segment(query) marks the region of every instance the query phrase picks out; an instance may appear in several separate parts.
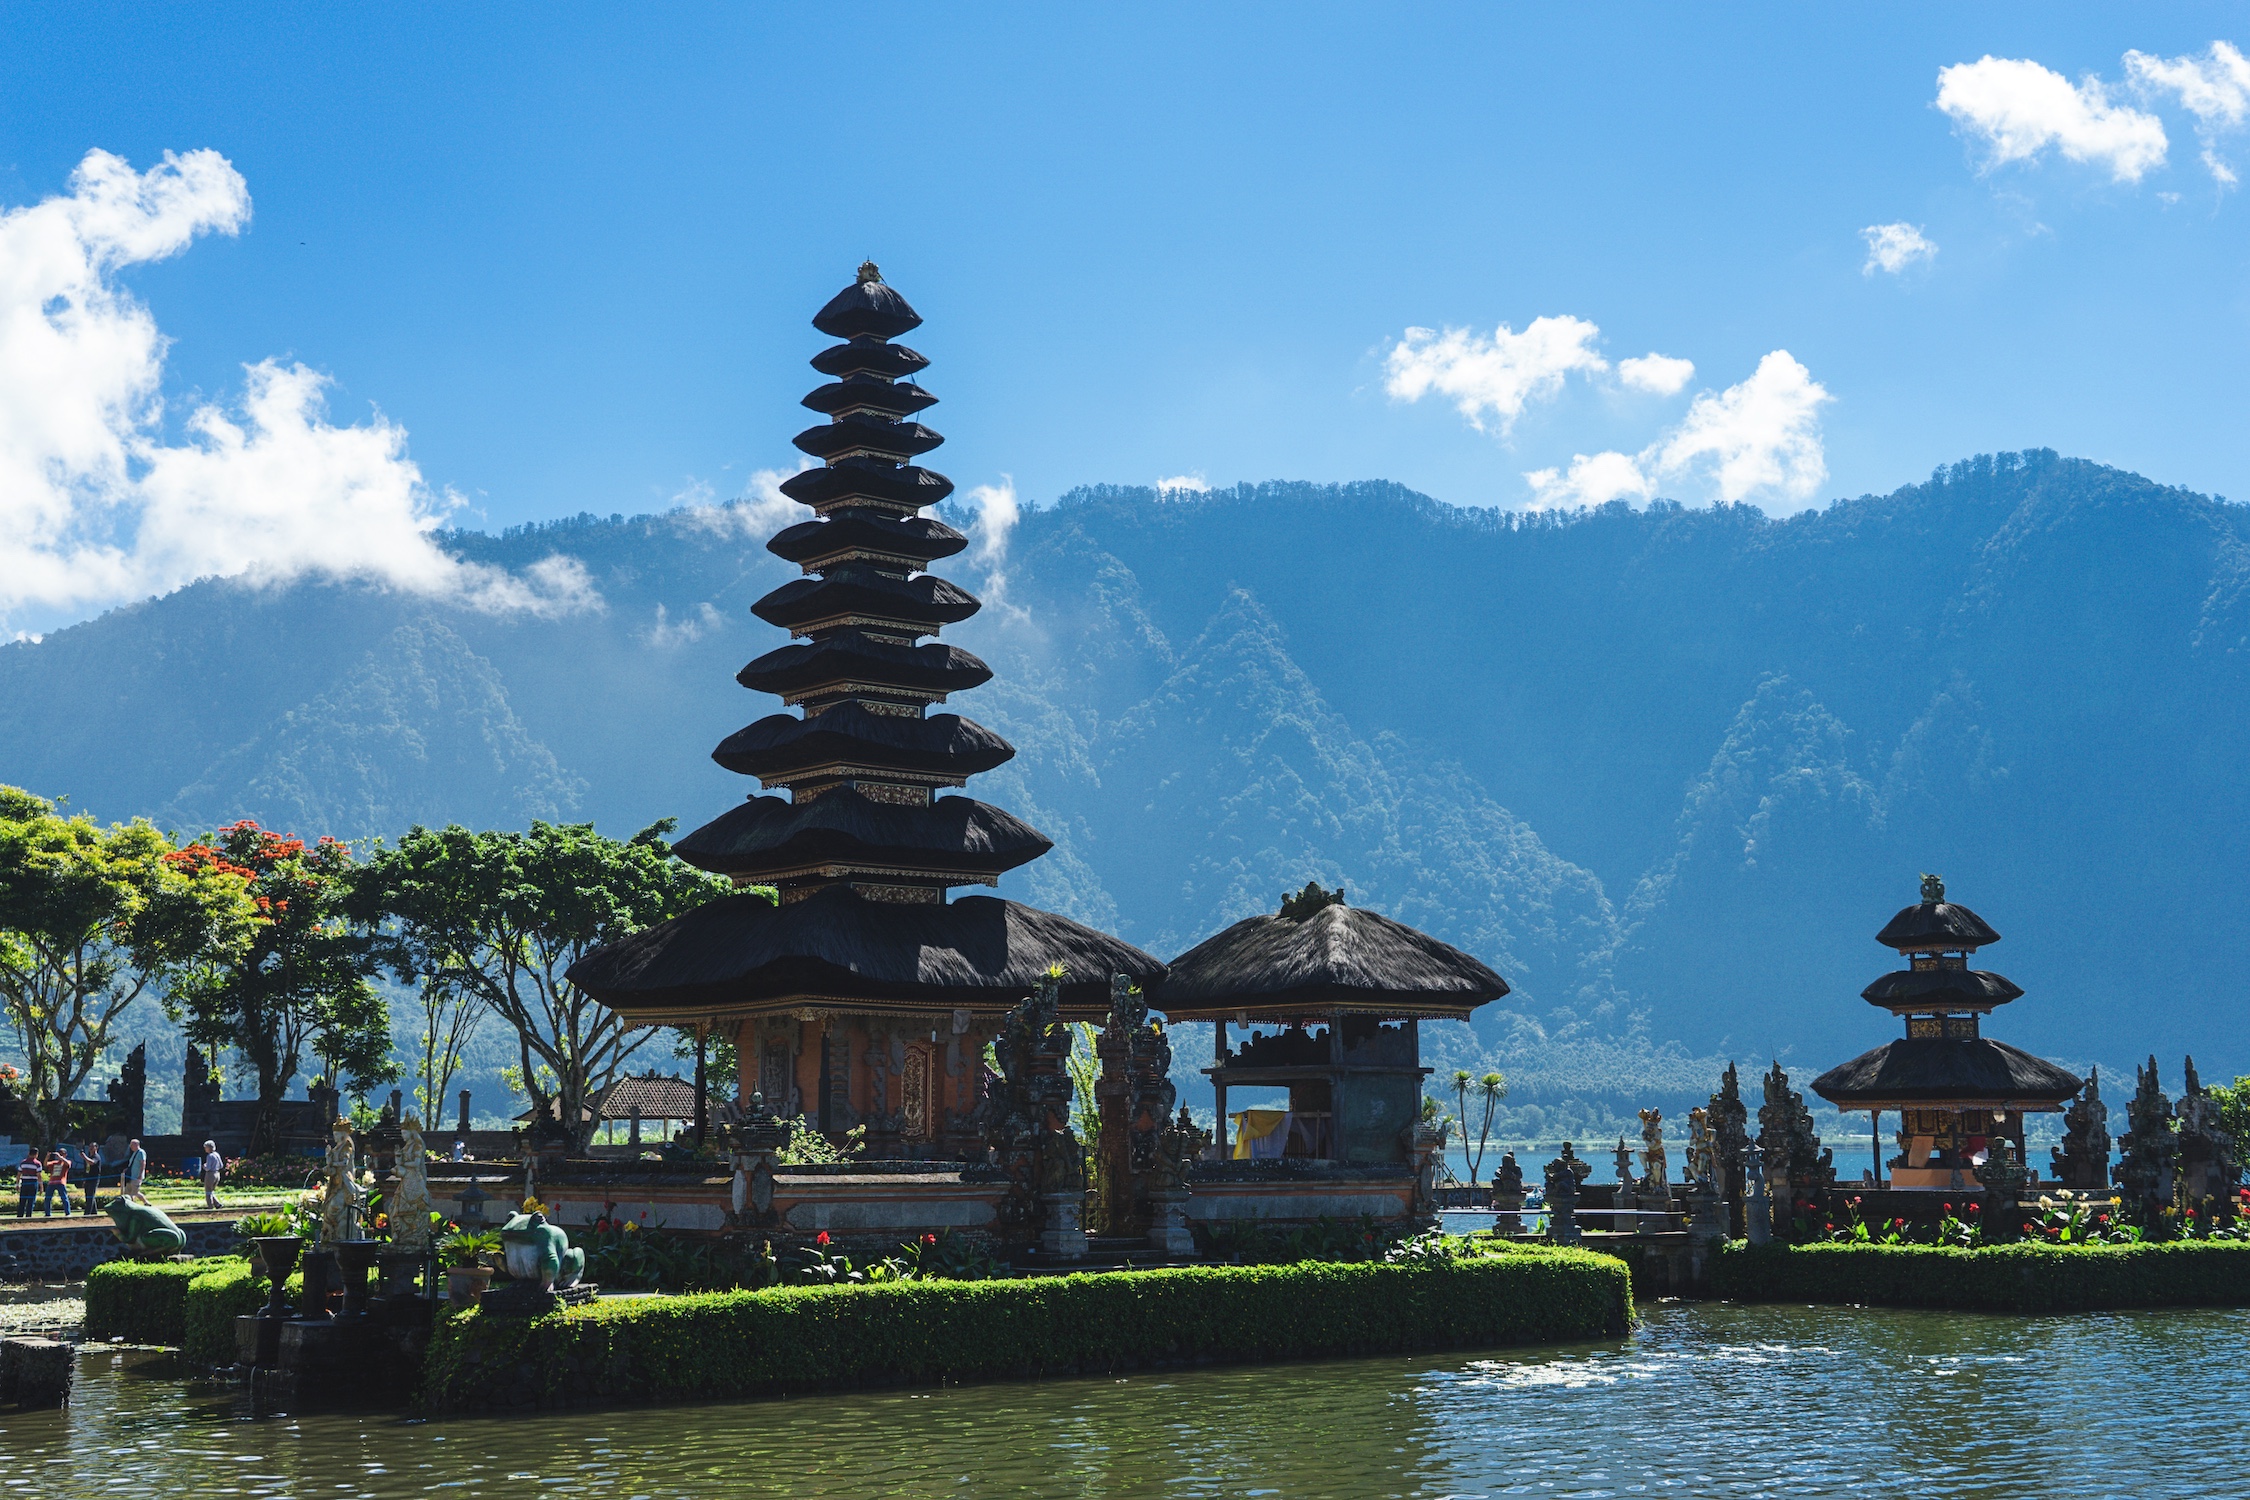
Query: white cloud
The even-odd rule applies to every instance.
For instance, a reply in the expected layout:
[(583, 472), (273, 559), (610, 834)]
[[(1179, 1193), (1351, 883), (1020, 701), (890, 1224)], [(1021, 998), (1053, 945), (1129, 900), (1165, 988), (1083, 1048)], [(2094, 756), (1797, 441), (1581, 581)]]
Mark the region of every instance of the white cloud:
[(969, 529), (971, 544), (967, 554), (968, 560), (984, 569), (984, 602), (1021, 618), (1024, 612), (1007, 601), (1007, 556), (1010, 537), (1021, 516), (1021, 507), (1010, 476), (1003, 475), (1000, 484), (973, 486), (964, 498), (976, 513)]
[(1975, 62), (1941, 68), (1936, 106), (1988, 149), (1988, 166), (2034, 160), (2051, 145), (2072, 161), (2106, 167), (2118, 182), (2135, 182), (2166, 159), (2168, 141), (2161, 121), (2154, 115), (2110, 102), (2102, 80), (2090, 75), (2075, 85), (2061, 74), (2027, 59), (2004, 59), (1988, 55)]
[(1730, 503), (1765, 491), (1800, 504), (1809, 502), (1827, 475), (1817, 413), (1832, 397), (1789, 352), (1777, 350), (1767, 353), (1749, 379), (1715, 395), (1707, 392), (1697, 396), (1681, 426), (1641, 455), (1642, 464), (1663, 475), (1710, 468), (1720, 497)]
[(725, 616), (711, 602), (705, 601), (698, 604), (693, 611), (677, 621), (671, 619), (667, 607), (661, 603), (656, 606), (654, 622), (643, 635), (648, 643), (661, 649), (691, 644), (725, 625)]
[(726, 503), (714, 503), (712, 487), (705, 481), (693, 481), (673, 498), (679, 520), (692, 529), (712, 531), (722, 536), (741, 536), (761, 543), (787, 526), (813, 518), (813, 511), (784, 495), (779, 486), (785, 481), (818, 465), (808, 457), (792, 469), (764, 468), (751, 471), (743, 495)]
[(217, 573), (270, 583), (309, 574), (361, 578), (492, 609), (574, 609), (595, 597), (582, 568), (559, 562), (515, 576), (449, 557), (432, 538), (458, 500), (432, 494), (405, 453), (406, 433), (377, 414), (363, 426), (332, 426), (323, 408), (326, 378), (302, 366), (269, 360), (247, 367), (245, 389), (235, 405), (204, 404), (188, 416), (184, 444), (164, 441), (161, 381), (167, 344), (149, 311), (116, 281), (121, 269), (177, 255), (202, 233), (238, 234), (251, 215), (246, 181), (214, 150), (169, 155), (145, 173), (99, 149), (85, 156), (64, 195), (0, 214), (0, 621), (19, 631), (31, 616), (48, 625)]
[(1158, 497), (1161, 501), (1179, 493), (1201, 494), (1210, 492), (1211, 486), (1199, 470), (1195, 473), (1159, 478), (1154, 486)]
[(1868, 245), (1868, 257), (1862, 268), (1864, 276), (1871, 276), (1878, 270), (1896, 275), (1917, 264), (1934, 260), (1939, 247), (1924, 235), (1920, 227), (1902, 222), (1868, 226), (1861, 232)]
[(1464, 329), (1431, 330), (1412, 326), (1386, 356), (1386, 390), (1395, 399), (1412, 402), (1434, 392), (1452, 398), (1459, 412), (1482, 431), (1487, 412), (1496, 418), (1501, 435), (1506, 435), (1529, 402), (1553, 398), (1571, 373), (1600, 374), (1609, 366), (1593, 346), (1600, 335), (1596, 324), (1571, 316), (1541, 316), (1518, 334), (1503, 322), (1489, 338)]
[(2144, 97), (2171, 96), (2196, 119), (2203, 163), (2219, 183), (2230, 186), (2238, 182), (2236, 171), (2216, 150), (2216, 139), (2221, 134), (2241, 128), (2250, 115), (2250, 62), (2239, 49), (2224, 41), (2215, 41), (2202, 58), (2183, 56), (2169, 60), (2132, 50), (2123, 55), (2127, 75)]
[(1691, 360), (1652, 353), (1648, 355), (1620, 360), (1617, 367), (1621, 382), (1628, 387), (1667, 397), (1677, 394), (1693, 377), (1695, 366)]
[(1618, 498), (1646, 500), (1653, 494), (1653, 484), (1635, 457), (1614, 450), (1593, 455), (1575, 454), (1567, 472), (1552, 468), (1527, 472), (1524, 477), (1534, 489), (1533, 509), (1602, 504)]

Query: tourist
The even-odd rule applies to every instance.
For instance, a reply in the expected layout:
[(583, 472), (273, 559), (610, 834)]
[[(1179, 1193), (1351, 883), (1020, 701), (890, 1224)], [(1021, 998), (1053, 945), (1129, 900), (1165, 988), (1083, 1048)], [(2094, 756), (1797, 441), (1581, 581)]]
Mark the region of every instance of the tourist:
[(44, 1188), (42, 1217), (52, 1217), (56, 1198), (60, 1196), (65, 1217), (69, 1217), (71, 1212), (69, 1185), (71, 1167), (70, 1158), (59, 1143), (45, 1160), (43, 1178)]
[(30, 1218), (36, 1205), (43, 1173), (38, 1149), (35, 1144), (27, 1147), (27, 1153), (19, 1165), (19, 1200), (18, 1219)]
[(139, 1139), (129, 1140), (127, 1154), (120, 1183), (120, 1192), (122, 1196), (145, 1205), (144, 1186), (147, 1163), (146, 1154)]
[(461, 1162), (468, 1159), (467, 1150), (465, 1140), (456, 1139), (451, 1148), (450, 1159), (454, 1162)]
[(222, 1206), (217, 1199), (216, 1192), (224, 1172), (224, 1160), (213, 1141), (204, 1141), (201, 1163), (201, 1178), (205, 1196), (205, 1208), (218, 1209)]
[(85, 1215), (92, 1216), (98, 1212), (97, 1192), (101, 1177), (101, 1156), (98, 1142), (90, 1140), (85, 1143), (82, 1151), (85, 1174)]

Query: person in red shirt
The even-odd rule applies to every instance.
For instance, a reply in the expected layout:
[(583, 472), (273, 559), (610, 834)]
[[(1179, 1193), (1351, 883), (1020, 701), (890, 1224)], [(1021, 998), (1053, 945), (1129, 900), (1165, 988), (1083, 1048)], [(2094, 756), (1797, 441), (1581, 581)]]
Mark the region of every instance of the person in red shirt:
[(71, 1164), (69, 1158), (58, 1145), (45, 1161), (43, 1216), (52, 1217), (56, 1200), (59, 1195), (65, 1218), (70, 1217), (72, 1209), (69, 1187)]

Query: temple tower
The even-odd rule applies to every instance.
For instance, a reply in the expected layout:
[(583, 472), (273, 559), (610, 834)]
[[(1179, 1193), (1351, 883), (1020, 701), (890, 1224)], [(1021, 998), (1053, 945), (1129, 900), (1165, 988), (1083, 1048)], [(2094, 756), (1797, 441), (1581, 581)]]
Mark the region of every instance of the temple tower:
[(1901, 1112), (1900, 1155), (1888, 1162), (1890, 1187), (1976, 1192), (1977, 1170), (2004, 1149), (2018, 1166), (2029, 1166), (2024, 1155), (2024, 1113), (2057, 1112), (2082, 1088), (2081, 1079), (2064, 1068), (1982, 1035), (1982, 1018), (2025, 993), (2004, 976), (1968, 967), (1977, 950), (2001, 938), (1975, 911), (1946, 901), (1943, 880), (1924, 874), (1920, 902), (1899, 911), (1876, 937), (1908, 960), (1908, 968), (1883, 975), (1862, 991), (1862, 998), (1904, 1020), (1906, 1036), (1862, 1055), (1818, 1077), (1812, 1089), (1841, 1109), (1870, 1111), (1880, 1140), (1880, 1115), (1887, 1109)]
[(1009, 759), (1015, 751), (999, 734), (940, 706), (993, 676), (978, 657), (936, 638), (980, 609), (975, 597), (927, 568), (966, 547), (963, 533), (921, 512), (950, 494), (952, 482), (916, 462), (944, 440), (915, 418), (937, 401), (916, 379), (929, 360), (894, 340), (923, 321), (871, 262), (812, 319), (835, 342), (810, 361), (827, 378), (802, 403), (827, 419), (797, 434), (795, 446), (823, 462), (780, 486), (813, 516), (774, 535), (767, 548), (803, 572), (753, 604), (754, 615), (798, 639), (751, 660), (736, 680), (785, 706), (727, 737), (712, 753), (722, 767), (759, 781), (760, 793), (677, 841), (678, 857), (743, 886), (775, 887), (779, 905), (745, 891), (590, 955), (572, 970), (573, 981), (629, 1017), (735, 1033), (744, 1091), (837, 1137), (860, 1126), (877, 1156), (973, 1152), (984, 1043), (1053, 964), (1065, 972), (1059, 1003), (1066, 1018), (1106, 1016), (1113, 975), (1153, 984), (1164, 967), (1145, 953), (1066, 919), (993, 897), (950, 898), (957, 887), (986, 885), (1048, 851), (1051, 841), (1006, 811), (950, 790)]

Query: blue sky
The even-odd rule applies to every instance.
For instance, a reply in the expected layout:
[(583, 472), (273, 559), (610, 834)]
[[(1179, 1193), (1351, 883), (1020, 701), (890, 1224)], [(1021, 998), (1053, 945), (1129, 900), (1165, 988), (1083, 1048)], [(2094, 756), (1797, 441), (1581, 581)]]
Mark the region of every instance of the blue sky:
[[(1732, 494), (1779, 512), (1907, 482), (1973, 452), (2046, 445), (2204, 491), (2247, 496), (2245, 203), (2221, 177), (2250, 159), (2218, 43), (2250, 45), (2239, 8), (1941, 8), (927, 7), (425, 8), (215, 16), (173, 7), (11, 11), (0, 80), (0, 198), (20, 232), (0, 240), (0, 278), (57, 251), (34, 206), (93, 197), (75, 173), (99, 149), (141, 175), (179, 154), (178, 191), (153, 208), (156, 180), (122, 176), (157, 238), (52, 271), (77, 289), (11, 310), (95, 303), (84, 339), (58, 355), (46, 326), (0, 328), (0, 529), (16, 534), (0, 624), (39, 631), (201, 571), (349, 570), (338, 536), (408, 586), (509, 591), (391, 542), (441, 514), (477, 526), (734, 497), (794, 461), (815, 309), (868, 256), (920, 308), (944, 472), (1040, 504), (1083, 482), (1396, 479), (1454, 504), (1514, 506), (1657, 493), (1698, 505)], [(57, 458), (104, 379), (136, 393)], [(1871, 265), (1869, 229), (1888, 224), (1894, 269)], [(564, 599), (571, 581), (548, 578), (518, 594)], [(157, 341), (117, 353), (138, 317)], [(48, 373), (86, 351), (83, 381)]]

